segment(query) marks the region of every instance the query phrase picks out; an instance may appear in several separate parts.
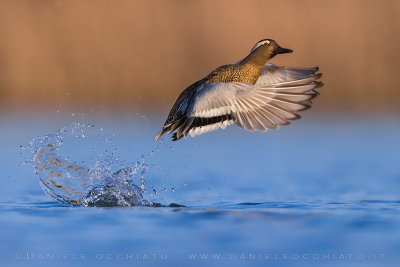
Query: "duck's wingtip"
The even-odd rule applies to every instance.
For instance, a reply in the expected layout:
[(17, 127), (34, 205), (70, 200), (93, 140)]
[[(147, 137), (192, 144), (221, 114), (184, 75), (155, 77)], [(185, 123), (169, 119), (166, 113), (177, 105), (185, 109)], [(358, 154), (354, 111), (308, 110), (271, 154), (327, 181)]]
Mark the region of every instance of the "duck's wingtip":
[(159, 142), (158, 141), (163, 134), (164, 134), (164, 130), (161, 130), (155, 137), (155, 142)]

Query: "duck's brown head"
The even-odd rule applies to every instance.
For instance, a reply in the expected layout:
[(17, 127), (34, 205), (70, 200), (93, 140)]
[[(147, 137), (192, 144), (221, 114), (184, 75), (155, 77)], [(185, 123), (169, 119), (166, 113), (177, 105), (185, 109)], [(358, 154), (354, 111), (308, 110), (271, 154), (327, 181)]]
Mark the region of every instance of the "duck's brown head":
[(273, 57), (278, 54), (289, 53), (293, 52), (291, 49), (283, 48), (277, 44), (277, 42), (271, 39), (263, 39), (256, 43), (255, 45), (250, 52), (250, 54), (241, 62), (250, 62), (254, 64), (261, 65), (263, 65)]

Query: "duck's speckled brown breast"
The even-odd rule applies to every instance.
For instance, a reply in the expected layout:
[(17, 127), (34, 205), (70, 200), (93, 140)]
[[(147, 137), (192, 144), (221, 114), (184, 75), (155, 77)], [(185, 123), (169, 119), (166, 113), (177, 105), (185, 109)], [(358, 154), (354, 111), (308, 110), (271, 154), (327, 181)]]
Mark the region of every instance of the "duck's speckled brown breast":
[(225, 65), (218, 68), (209, 74), (208, 79), (208, 83), (226, 82), (224, 83), (233, 82), (246, 82), (255, 84), (261, 72), (261, 67), (254, 65), (248, 64), (238, 65)]

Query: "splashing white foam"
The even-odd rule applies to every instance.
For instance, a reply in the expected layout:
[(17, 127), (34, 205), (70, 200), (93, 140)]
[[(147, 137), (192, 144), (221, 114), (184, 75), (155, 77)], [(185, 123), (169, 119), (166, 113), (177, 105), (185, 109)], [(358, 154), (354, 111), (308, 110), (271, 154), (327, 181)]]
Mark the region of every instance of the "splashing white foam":
[[(42, 189), (52, 198), (65, 205), (80, 206), (134, 206), (143, 205), (150, 206), (154, 204), (149, 200), (144, 199), (143, 195), (146, 191), (145, 173), (148, 167), (145, 163), (144, 156), (141, 161), (130, 165), (126, 164), (117, 171), (113, 172), (113, 166), (120, 160), (116, 153), (116, 147), (112, 139), (101, 136), (105, 142), (112, 144), (113, 150), (105, 156), (103, 154), (97, 155), (94, 165), (88, 167), (83, 164), (79, 164), (59, 154), (59, 149), (63, 142), (65, 136), (71, 135), (75, 138), (87, 138), (86, 129), (96, 127), (92, 124), (76, 123), (72, 123), (53, 133), (48, 135), (35, 138), (25, 149), (29, 149), (32, 154), (32, 158), (29, 162), (33, 167), (40, 181)], [(140, 188), (134, 184), (135, 176), (140, 173)]]

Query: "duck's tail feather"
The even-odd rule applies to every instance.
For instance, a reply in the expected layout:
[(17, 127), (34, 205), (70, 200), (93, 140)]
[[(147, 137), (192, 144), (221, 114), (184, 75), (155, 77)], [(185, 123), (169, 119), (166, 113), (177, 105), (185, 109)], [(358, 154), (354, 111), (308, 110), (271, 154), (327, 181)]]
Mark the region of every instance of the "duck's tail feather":
[(162, 135), (168, 132), (173, 133), (171, 132), (178, 131), (178, 138), (175, 132), (175, 135), (174, 133), (175, 138), (173, 137), (173, 141), (175, 141), (181, 139), (183, 136), (182, 132), (181, 134), (181, 129), (184, 124), (185, 120), (181, 119), (179, 119), (171, 123), (169, 123), (163, 126), (162, 130), (156, 135), (155, 140), (156, 142), (160, 139)]
[(161, 131), (155, 136), (155, 140), (156, 142), (160, 139), (162, 135), (169, 131), (170, 131), (170, 130), (172, 126), (172, 124), (167, 124), (169, 125), (164, 125)]

